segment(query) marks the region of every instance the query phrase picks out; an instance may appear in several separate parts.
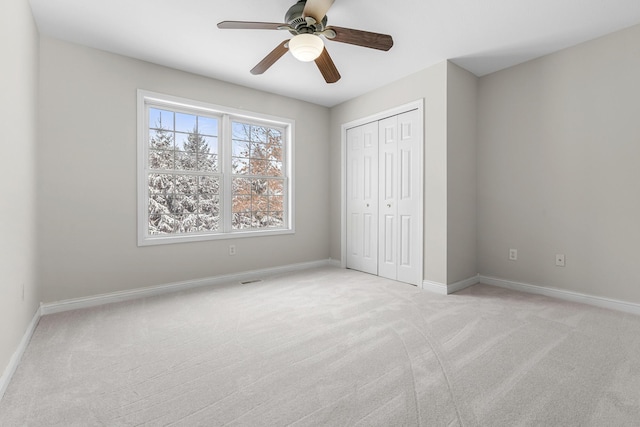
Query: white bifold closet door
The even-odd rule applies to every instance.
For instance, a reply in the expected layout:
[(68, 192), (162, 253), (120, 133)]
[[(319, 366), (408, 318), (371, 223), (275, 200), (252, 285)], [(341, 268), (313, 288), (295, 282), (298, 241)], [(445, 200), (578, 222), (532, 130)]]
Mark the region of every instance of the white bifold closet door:
[(422, 160), (420, 147), (419, 110), (414, 110), (402, 114), (347, 130), (347, 267), (409, 283), (418, 284), (421, 278), (419, 258), (422, 254), (422, 236), (417, 223), (420, 219), (422, 197), (415, 191), (420, 187), (417, 180), (421, 179)]
[(378, 121), (347, 130), (347, 216), (347, 267), (373, 274), (378, 274)]

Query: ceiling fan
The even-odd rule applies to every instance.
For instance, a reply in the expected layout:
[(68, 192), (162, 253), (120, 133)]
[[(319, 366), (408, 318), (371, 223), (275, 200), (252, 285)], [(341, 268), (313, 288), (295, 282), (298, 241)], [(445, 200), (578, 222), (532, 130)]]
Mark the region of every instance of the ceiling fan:
[(326, 49), (321, 36), (329, 40), (380, 50), (387, 51), (393, 46), (393, 38), (389, 35), (327, 25), (327, 18), (326, 14), (335, 0), (300, 0), (285, 13), (285, 23), (254, 22), (240, 21), (222, 21), (216, 25), (221, 29), (250, 29), (287, 30), (294, 36), (282, 42), (250, 71), (255, 75), (262, 74), (289, 50), (297, 60), (307, 62), (314, 61), (327, 83), (336, 83), (341, 77), (334, 63)]

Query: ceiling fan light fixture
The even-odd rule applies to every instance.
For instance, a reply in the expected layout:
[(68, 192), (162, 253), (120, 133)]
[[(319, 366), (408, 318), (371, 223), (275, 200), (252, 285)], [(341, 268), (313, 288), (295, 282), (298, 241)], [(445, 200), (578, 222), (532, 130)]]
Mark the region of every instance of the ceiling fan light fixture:
[(298, 34), (289, 41), (289, 49), (295, 58), (303, 62), (308, 62), (313, 61), (319, 57), (324, 49), (324, 44), (322, 40), (319, 36), (312, 34)]

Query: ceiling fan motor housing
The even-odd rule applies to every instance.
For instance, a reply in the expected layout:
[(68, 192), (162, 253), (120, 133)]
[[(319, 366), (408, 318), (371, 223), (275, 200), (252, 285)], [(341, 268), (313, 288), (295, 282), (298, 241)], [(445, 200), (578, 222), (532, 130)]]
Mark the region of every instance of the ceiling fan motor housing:
[(303, 15), (303, 12), (306, 4), (306, 0), (300, 0), (291, 7), (290, 7), (285, 16), (285, 21), (292, 29), (290, 31), (293, 35), (302, 34), (312, 34), (323, 31), (326, 27), (328, 17), (324, 16), (321, 22), (315, 22), (311, 24), (307, 21)]

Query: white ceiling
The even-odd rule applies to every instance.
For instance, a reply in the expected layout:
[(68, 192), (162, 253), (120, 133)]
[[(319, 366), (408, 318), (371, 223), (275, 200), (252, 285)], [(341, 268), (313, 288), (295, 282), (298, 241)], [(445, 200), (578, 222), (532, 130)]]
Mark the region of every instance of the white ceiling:
[(202, 75), (327, 106), (332, 106), (382, 86), (447, 59), (480, 76), (640, 23), (640, 0), (395, 0), (391, 1), (337, 0), (328, 12), (328, 24), (389, 34), (394, 38), (394, 46), (389, 53), (328, 41), (326, 46), (342, 76), (340, 81), (331, 85), (325, 83), (315, 64), (298, 62), (288, 53), (263, 75), (253, 76), (248, 71), (279, 43), (290, 36), (287, 31), (259, 30), (219, 30), (215, 24), (224, 20), (284, 22), (284, 14), (297, 0), (99, 0), (30, 0), (35, 19), (41, 34)]

